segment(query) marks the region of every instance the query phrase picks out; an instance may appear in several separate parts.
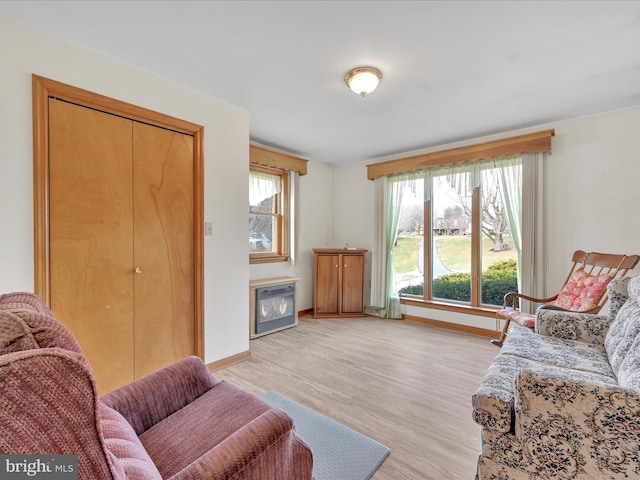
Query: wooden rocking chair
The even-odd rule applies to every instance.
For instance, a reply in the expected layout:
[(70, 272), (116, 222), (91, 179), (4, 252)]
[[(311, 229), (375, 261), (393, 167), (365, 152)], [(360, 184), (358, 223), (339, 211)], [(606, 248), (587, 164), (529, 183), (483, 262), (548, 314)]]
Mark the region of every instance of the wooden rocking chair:
[(589, 253), (579, 250), (574, 252), (572, 260), (573, 264), (560, 292), (553, 297), (542, 299), (533, 298), (526, 295), (514, 292), (507, 293), (504, 298), (504, 308), (496, 312), (496, 318), (506, 320), (499, 338), (491, 340), (492, 344), (501, 347), (506, 337), (511, 322), (513, 321), (527, 328), (535, 329), (535, 314), (524, 313), (519, 310), (521, 299), (541, 304), (538, 309), (542, 308), (593, 314), (597, 313), (607, 301), (606, 288), (612, 279), (626, 275), (627, 271), (634, 268), (640, 259), (639, 255), (626, 255), (606, 254), (593, 252)]

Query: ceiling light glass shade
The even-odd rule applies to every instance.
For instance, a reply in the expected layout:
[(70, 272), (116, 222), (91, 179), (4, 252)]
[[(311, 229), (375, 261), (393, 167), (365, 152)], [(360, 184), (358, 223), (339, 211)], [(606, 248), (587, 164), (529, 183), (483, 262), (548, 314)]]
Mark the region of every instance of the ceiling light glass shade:
[(347, 73), (344, 79), (348, 87), (354, 92), (364, 97), (366, 95), (372, 92), (378, 85), (382, 77), (381, 73), (378, 69), (371, 67), (360, 67), (352, 70)]

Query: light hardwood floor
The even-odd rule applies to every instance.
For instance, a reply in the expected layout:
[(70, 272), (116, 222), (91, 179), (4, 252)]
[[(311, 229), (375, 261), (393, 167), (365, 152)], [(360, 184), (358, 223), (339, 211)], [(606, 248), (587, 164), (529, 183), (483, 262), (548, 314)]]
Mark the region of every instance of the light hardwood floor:
[(302, 317), (298, 326), (250, 341), (252, 358), (213, 373), (217, 378), (231, 381), (258, 395), (270, 390), (276, 391), (388, 446), (392, 452), (373, 477), (374, 480), (456, 480), (473, 479), (480, 446), (480, 428), (471, 420), (471, 397), (499, 349), (489, 343), (487, 338), (445, 330), (409, 321), (385, 320), (370, 317), (362, 319), (317, 319)]

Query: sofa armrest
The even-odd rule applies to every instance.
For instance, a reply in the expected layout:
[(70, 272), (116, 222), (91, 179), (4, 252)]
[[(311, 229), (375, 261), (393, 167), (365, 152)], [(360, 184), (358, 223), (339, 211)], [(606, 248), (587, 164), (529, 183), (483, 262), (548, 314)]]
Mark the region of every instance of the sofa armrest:
[(559, 338), (580, 341), (595, 344), (603, 345), (606, 333), (613, 319), (608, 316), (583, 313), (568, 312), (549, 309), (539, 309), (536, 313), (536, 332), (542, 335)]
[[(252, 478), (259, 474), (262, 480), (275, 480), (285, 478), (293, 478), (301, 480), (310, 480), (312, 476), (312, 454), (308, 446), (298, 437), (293, 428), (293, 420), (284, 412), (278, 409), (270, 409), (247, 424), (198, 459), (170, 478), (170, 480), (188, 480), (205, 478), (213, 480), (232, 478)], [(235, 477), (241, 471), (243, 475)]]
[(516, 382), (515, 417), (515, 434), (521, 445), (529, 469), (542, 475), (557, 478), (573, 478), (578, 474), (583, 474), (578, 478), (636, 478), (640, 473), (640, 392), (585, 380), (568, 380), (560, 368), (556, 374), (542, 374), (526, 369), (520, 372)]
[(155, 424), (182, 408), (213, 387), (218, 383), (201, 359), (191, 356), (134, 381), (103, 396), (101, 400), (108, 406), (119, 412), (133, 427), (138, 436)]

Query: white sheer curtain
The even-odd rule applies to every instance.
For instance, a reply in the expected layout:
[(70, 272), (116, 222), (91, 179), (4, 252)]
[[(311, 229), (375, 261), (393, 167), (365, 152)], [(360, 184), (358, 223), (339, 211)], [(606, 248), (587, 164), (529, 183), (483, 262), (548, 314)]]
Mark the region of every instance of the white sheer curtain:
[(250, 205), (255, 206), (259, 205), (264, 200), (276, 194), (280, 193), (281, 189), (281, 184), (280, 179), (278, 176), (260, 172), (250, 171), (249, 174), (249, 195)]
[(410, 176), (405, 174), (391, 177), (388, 184), (387, 211), (387, 222), (385, 235), (387, 248), (386, 255), (386, 287), (385, 310), (385, 318), (391, 318), (396, 319), (401, 318), (399, 295), (395, 286), (394, 275), (393, 252), (393, 248), (397, 239), (398, 229), (398, 224), (404, 191), (408, 186)]
[(289, 199), (289, 254), (289, 265), (295, 265), (298, 257), (298, 232), (300, 231), (299, 200), (299, 193), (300, 189), (299, 184), (299, 172), (292, 170), (288, 170), (288, 177)]
[(515, 158), (502, 160), (497, 166), (499, 174), (499, 191), (503, 201), (510, 233), (517, 255), (517, 281), (518, 285), (522, 285), (522, 275), (521, 271), (522, 257), (522, 163), (521, 157), (513, 157)]
[(411, 188), (413, 180), (424, 177), (424, 172), (418, 172), (385, 177), (380, 177), (375, 180), (376, 198), (375, 209), (376, 213), (375, 222), (376, 235), (374, 241), (374, 250), (372, 264), (371, 304), (381, 317), (399, 319), (401, 315), (399, 297), (394, 280), (393, 250), (398, 234), (398, 223), (404, 194), (407, 188)]
[(372, 313), (383, 317), (386, 303), (386, 259), (387, 245), (386, 240), (387, 222), (386, 213), (388, 177), (382, 176), (374, 180), (375, 197), (374, 212), (375, 216), (374, 221), (374, 241), (372, 255), (372, 268), (371, 285), (370, 304), (374, 311)]
[[(549, 152), (541, 152), (537, 153), (522, 153), (522, 245), (521, 278), (520, 291), (532, 297), (545, 298), (546, 258), (545, 224), (546, 210), (543, 184), (544, 174), (544, 168)], [(532, 314), (536, 306), (524, 301), (521, 310)]]

